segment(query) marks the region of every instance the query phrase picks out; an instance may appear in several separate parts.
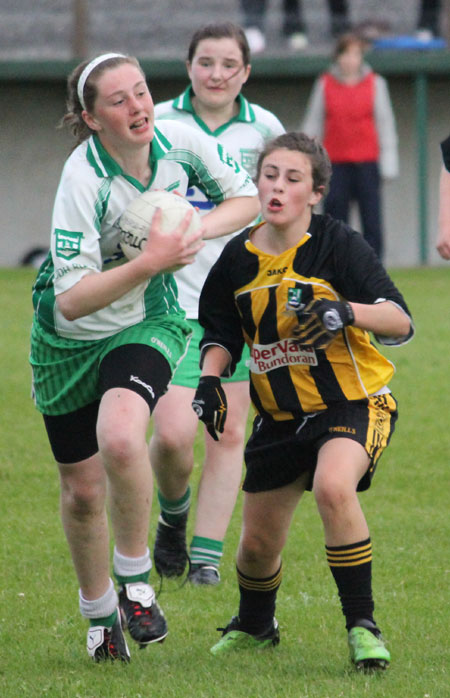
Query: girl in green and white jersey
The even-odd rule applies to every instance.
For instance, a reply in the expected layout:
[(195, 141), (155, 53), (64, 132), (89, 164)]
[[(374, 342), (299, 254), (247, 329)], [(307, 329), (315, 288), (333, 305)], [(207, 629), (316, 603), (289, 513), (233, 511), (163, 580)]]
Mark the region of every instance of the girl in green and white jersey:
[[(89, 620), (88, 653), (97, 661), (108, 658), (129, 661), (129, 652), (121, 628), (121, 613), (131, 635), (140, 646), (164, 639), (168, 629), (149, 582), (151, 562), (147, 545), (152, 483), (146, 436), (149, 418), (185, 351), (191, 331), (177, 300), (177, 290), (172, 274), (164, 271), (176, 265), (189, 264), (203, 245), (201, 239), (226, 234), (251, 221), (259, 212), (255, 188), (248, 174), (210, 138), (182, 124), (163, 122), (155, 126), (153, 104), (142, 70), (135, 58), (107, 53), (77, 67), (68, 80), (68, 111), (64, 120), (77, 138), (77, 144), (64, 166), (53, 210), (50, 254), (39, 271), (33, 294), (35, 312), (32, 332), (31, 357), (36, 405), (43, 416), (60, 475), (62, 520), (80, 587), (80, 611)], [(217, 203), (197, 233), (184, 237), (191, 213), (170, 236), (160, 234), (160, 213), (155, 215), (144, 251), (134, 261), (126, 261), (120, 248), (118, 219), (129, 202), (147, 189), (166, 189), (184, 194), (196, 185)], [(119, 591), (118, 595), (109, 573), (109, 547), (106, 497), (108, 490), (115, 543), (113, 568)]]
[[(258, 153), (266, 141), (284, 132), (284, 127), (273, 113), (256, 104), (250, 104), (240, 91), (250, 76), (250, 54), (245, 34), (241, 28), (231, 23), (203, 25), (192, 37), (188, 51), (187, 69), (191, 84), (180, 96), (155, 106), (156, 118), (167, 123), (184, 123), (213, 138), (223, 145), (238, 163), (253, 174)], [(178, 368), (167, 393), (159, 403), (154, 418), (154, 429), (151, 444), (151, 462), (158, 480), (161, 509), (154, 554), (155, 564), (160, 573), (167, 576), (181, 575), (186, 565), (187, 557), (185, 530), (190, 500), (189, 477), (193, 467), (193, 446), (198, 424), (191, 410), (191, 402), (200, 377), (198, 344), (202, 334), (198, 321), (198, 301), (203, 284), (210, 269), (219, 256), (229, 237), (207, 241), (193, 264), (175, 273), (179, 293), (179, 299), (193, 330), (193, 337), (186, 355)], [(249, 406), (248, 355), (246, 351), (232, 379), (223, 382), (229, 408), (225, 431), (218, 442), (205, 431), (205, 458), (199, 492), (194, 537), (190, 546), (190, 569), (188, 577), (193, 584), (217, 584), (220, 580), (218, 569), (223, 548), (223, 541), (235, 503), (241, 478), (245, 429)], [(188, 198), (205, 216), (216, 207), (209, 194), (193, 186), (187, 193)]]

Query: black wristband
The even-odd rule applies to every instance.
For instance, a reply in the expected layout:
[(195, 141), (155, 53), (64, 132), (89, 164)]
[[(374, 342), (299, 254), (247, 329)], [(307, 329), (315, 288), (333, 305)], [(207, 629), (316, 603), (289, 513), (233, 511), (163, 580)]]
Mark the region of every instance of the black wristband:
[(199, 385), (201, 384), (205, 384), (210, 385), (214, 387), (220, 387), (221, 385), (221, 381), (220, 377), (209, 375), (204, 375), (206, 376), (201, 376), (199, 380)]
[(352, 307), (351, 307), (350, 303), (344, 301), (343, 305), (344, 305), (347, 317), (345, 323), (345, 325), (353, 325), (355, 319)]

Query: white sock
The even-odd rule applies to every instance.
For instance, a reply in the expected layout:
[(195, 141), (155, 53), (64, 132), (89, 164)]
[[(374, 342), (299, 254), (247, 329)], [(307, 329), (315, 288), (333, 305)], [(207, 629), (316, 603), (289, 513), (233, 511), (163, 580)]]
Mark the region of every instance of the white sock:
[(152, 562), (151, 562), (149, 549), (147, 548), (145, 555), (137, 558), (132, 558), (122, 555), (114, 546), (113, 563), (113, 569), (116, 574), (121, 577), (131, 577), (143, 574), (150, 571), (152, 567)]
[(88, 600), (84, 598), (80, 588), (79, 593), (79, 606), (82, 616), (90, 619), (95, 618), (102, 618), (110, 616), (116, 609), (118, 605), (118, 597), (112, 580), (110, 579), (109, 589), (100, 598), (92, 600)]

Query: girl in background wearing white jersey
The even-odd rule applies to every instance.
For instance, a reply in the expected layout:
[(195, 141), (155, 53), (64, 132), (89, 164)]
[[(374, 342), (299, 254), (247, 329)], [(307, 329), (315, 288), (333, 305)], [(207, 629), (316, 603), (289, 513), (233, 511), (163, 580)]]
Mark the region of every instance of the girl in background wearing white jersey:
[[(198, 344), (201, 334), (198, 319), (198, 301), (202, 286), (209, 270), (220, 254), (228, 238), (222, 238), (207, 242), (193, 265), (176, 273), (180, 304), (185, 309), (194, 334), (186, 356), (178, 367), (168, 391), (159, 403), (154, 416), (154, 429), (150, 447), (150, 460), (158, 481), (161, 510), (154, 553), (155, 568), (164, 576), (180, 576), (187, 563), (186, 526), (190, 500), (189, 478), (193, 468), (193, 447), (197, 429), (197, 420), (191, 409), (191, 402), (200, 377)], [(252, 173), (256, 164), (257, 153), (265, 141), (284, 132), (284, 128), (275, 115), (256, 104), (250, 104), (240, 93), (251, 71), (249, 49), (243, 29), (231, 23), (203, 25), (192, 37), (188, 52), (187, 69), (191, 84), (178, 98), (155, 105), (156, 119), (181, 121), (219, 140), (236, 161)], [(205, 458), (199, 490), (194, 535), (190, 547), (189, 581), (195, 584), (217, 584), (220, 580), (218, 569), (223, 548), (223, 542), (235, 503), (241, 479), (245, 430), (249, 405), (248, 358), (246, 353), (231, 380), (224, 383), (228, 405), (228, 417), (226, 427), (220, 441), (205, 432)], [(214, 204), (197, 189), (188, 191), (188, 199), (204, 214), (214, 208)]]
[[(153, 103), (142, 70), (135, 58), (107, 53), (77, 67), (68, 80), (68, 111), (64, 119), (77, 139), (77, 145), (66, 162), (56, 196), (52, 221), (51, 252), (39, 271), (33, 292), (35, 313), (32, 331), (31, 357), (36, 404), (43, 416), (60, 475), (62, 520), (80, 587), (79, 597), (81, 614), (90, 620), (87, 643), (88, 653), (94, 660), (115, 659), (129, 661), (129, 651), (121, 628), (121, 617), (126, 623), (131, 636), (140, 646), (163, 640), (168, 628), (149, 582), (151, 563), (147, 542), (153, 482), (145, 436), (151, 414), (185, 349), (191, 330), (179, 305), (173, 275), (163, 271), (176, 265), (189, 263), (202, 246), (201, 238), (228, 233), (251, 221), (259, 210), (252, 181), (243, 171), (202, 134), (179, 124), (163, 123), (159, 129), (154, 123)], [(202, 230), (184, 238), (190, 214), (171, 236), (162, 235), (159, 228), (160, 214), (155, 215), (146, 247), (138, 258), (127, 262), (120, 248), (118, 219), (129, 202), (147, 189), (177, 190), (183, 195), (194, 182), (215, 198), (218, 207), (203, 219)], [(105, 503), (107, 490), (115, 542), (113, 566), (119, 595), (110, 576), (108, 523)]]

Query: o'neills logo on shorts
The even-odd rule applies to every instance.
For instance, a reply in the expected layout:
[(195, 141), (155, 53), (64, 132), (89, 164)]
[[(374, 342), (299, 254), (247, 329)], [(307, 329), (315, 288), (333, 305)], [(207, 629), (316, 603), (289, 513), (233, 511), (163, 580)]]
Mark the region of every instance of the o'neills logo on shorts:
[(298, 365), (305, 365), (316, 366), (318, 363), (315, 350), (309, 347), (299, 347), (297, 343), (290, 339), (284, 339), (272, 344), (264, 345), (254, 344), (251, 350), (250, 371), (256, 374), (261, 374), (284, 366), (291, 367)]

